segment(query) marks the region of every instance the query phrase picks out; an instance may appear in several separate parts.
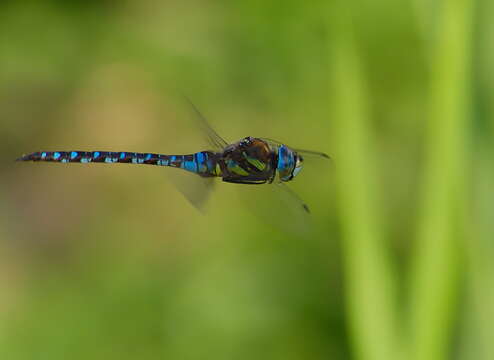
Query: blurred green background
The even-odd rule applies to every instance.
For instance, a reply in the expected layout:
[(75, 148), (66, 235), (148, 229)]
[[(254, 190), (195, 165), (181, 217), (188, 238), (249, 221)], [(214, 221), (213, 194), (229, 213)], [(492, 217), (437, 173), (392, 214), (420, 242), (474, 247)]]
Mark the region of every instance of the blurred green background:
[[(494, 201), (493, 129), (494, 123), (494, 4), (491, 0), (269, 1), (10, 1), (0, 2), (0, 359), (443, 359), (494, 359), (494, 303), (493, 231)], [(219, 183), (205, 215), (198, 213), (165, 177), (166, 169), (156, 167), (42, 164), (22, 164), (12, 161), (24, 153), (42, 150), (99, 150), (177, 153), (203, 150), (182, 127), (187, 111), (182, 111), (177, 91), (188, 94), (223, 136), (232, 141), (248, 135), (278, 138), (290, 145), (327, 152), (335, 159), (333, 168), (306, 169), (294, 183), (295, 190), (312, 206), (313, 233), (309, 236), (282, 233), (260, 220), (229, 196), (240, 189)]]

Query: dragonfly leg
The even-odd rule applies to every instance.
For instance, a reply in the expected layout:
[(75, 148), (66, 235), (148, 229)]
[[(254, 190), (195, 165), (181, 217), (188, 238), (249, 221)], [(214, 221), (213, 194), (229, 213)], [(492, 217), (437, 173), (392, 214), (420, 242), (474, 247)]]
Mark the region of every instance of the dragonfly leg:
[(254, 179), (244, 178), (234, 178), (230, 177), (228, 178), (223, 178), (223, 181), (226, 182), (240, 184), (246, 184), (253, 185), (264, 184), (268, 181), (265, 179), (258, 179), (252, 178)]

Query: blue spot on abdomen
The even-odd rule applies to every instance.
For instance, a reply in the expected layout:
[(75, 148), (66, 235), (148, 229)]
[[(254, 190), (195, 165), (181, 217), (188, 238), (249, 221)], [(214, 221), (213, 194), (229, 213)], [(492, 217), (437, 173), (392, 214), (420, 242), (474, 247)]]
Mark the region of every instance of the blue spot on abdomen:
[(204, 153), (202, 152), (200, 152), (196, 154), (197, 167), (199, 172), (203, 172), (207, 170), (206, 158)]
[(197, 167), (196, 162), (192, 161), (184, 161), (183, 164), (183, 169), (193, 172), (197, 172)]

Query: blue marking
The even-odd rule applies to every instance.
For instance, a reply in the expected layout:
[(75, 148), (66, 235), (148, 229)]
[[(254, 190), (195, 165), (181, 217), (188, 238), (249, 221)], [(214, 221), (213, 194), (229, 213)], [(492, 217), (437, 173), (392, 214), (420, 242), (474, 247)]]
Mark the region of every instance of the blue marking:
[(54, 160), (58, 160), (60, 158), (61, 154), (59, 152), (55, 152), (53, 155)]
[(82, 157), (80, 161), (82, 163), (87, 163), (91, 162), (91, 158), (86, 157)]
[(111, 163), (112, 162), (112, 158), (110, 157), (106, 157), (104, 161), (106, 162), (104, 163)]
[(46, 152), (42, 152), (41, 157), (43, 159), (45, 159), (47, 155), (47, 153)]
[(70, 155), (71, 159), (75, 159), (78, 155), (78, 153), (74, 151), (72, 152), (71, 153), (71, 157)]
[(197, 163), (197, 167), (199, 172), (203, 172), (207, 167), (205, 161), (205, 156), (203, 152), (200, 152), (195, 154), (196, 161)]
[(162, 155), (158, 155), (157, 165), (162, 166), (164, 166), (164, 162), (163, 164), (164, 161), (162, 157)]
[(93, 153), (93, 158), (96, 159), (100, 156), (100, 152), (98, 151), (97, 151)]
[(159, 165), (164, 166), (168, 166), (169, 164), (169, 160), (165, 158), (161, 158), (159, 161)]
[(126, 155), (126, 153), (125, 152), (121, 152), (120, 155), (120, 159), (123, 159), (121, 160), (125, 159)]
[(177, 165), (173, 164), (177, 161), (177, 156), (173, 155), (171, 156), (170, 157), (170, 163), (169, 165), (174, 167)]
[(69, 160), (65, 158), (60, 161), (63, 163), (67, 163)]
[(132, 163), (135, 164), (143, 164), (144, 160), (143, 154), (138, 153), (134, 153), (132, 160)]
[(188, 171), (195, 172), (197, 172), (197, 167), (195, 162), (193, 161), (185, 161), (181, 164), (183, 165), (182, 168)]
[(151, 160), (152, 156), (152, 154), (148, 153), (145, 158), (146, 161)]

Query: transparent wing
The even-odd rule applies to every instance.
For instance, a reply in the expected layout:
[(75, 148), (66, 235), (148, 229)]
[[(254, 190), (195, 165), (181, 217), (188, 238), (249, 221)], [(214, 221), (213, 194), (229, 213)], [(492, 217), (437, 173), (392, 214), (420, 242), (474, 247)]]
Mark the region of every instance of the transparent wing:
[(277, 189), (282, 189), (280, 190), (286, 194), (287, 195), (282, 195), (286, 198), (291, 198), (290, 202), (298, 207), (299, 210), (307, 213), (310, 214), (310, 210), (307, 204), (291, 189), (284, 183), (279, 182), (281, 183), (278, 183), (274, 184), (276, 190)]
[(228, 144), (212, 127), (204, 116), (187, 96), (182, 95), (185, 101), (193, 111), (194, 115), (194, 120), (195, 124), (203, 133), (206, 137), (208, 142), (214, 148), (210, 150), (218, 151), (222, 151)]
[[(324, 159), (331, 160), (331, 157), (327, 154), (323, 152), (314, 151), (312, 150), (308, 150), (296, 148), (290, 146), (290, 148), (299, 153), (305, 156), (310, 157), (319, 157)], [(267, 142), (271, 145), (273, 145), (278, 146), (283, 144), (287, 145), (288, 144), (273, 139), (267, 138), (260, 138)]]
[(260, 221), (280, 230), (285, 234), (304, 237), (310, 234), (312, 230), (312, 221), (309, 208), (305, 202), (293, 191), (283, 183), (273, 183), (273, 184), (245, 186), (239, 187), (238, 192), (241, 201)]
[(191, 204), (201, 212), (205, 212), (205, 206), (210, 195), (214, 188), (216, 182), (216, 178), (205, 178), (192, 173), (189, 173), (179, 169), (169, 169), (167, 176), (171, 182), (183, 195)]
[[(198, 141), (195, 151), (200, 151), (209, 150), (218, 152), (223, 150), (228, 144), (210, 125), (204, 116), (187, 96), (181, 95), (187, 105), (187, 113), (192, 113), (191, 120), (184, 124), (184, 135)], [(167, 174), (169, 179), (191, 204), (202, 212), (204, 212), (206, 203), (213, 189), (217, 179), (201, 177), (196, 174), (187, 172), (179, 169), (168, 169)]]

